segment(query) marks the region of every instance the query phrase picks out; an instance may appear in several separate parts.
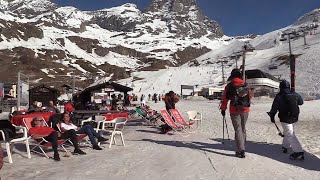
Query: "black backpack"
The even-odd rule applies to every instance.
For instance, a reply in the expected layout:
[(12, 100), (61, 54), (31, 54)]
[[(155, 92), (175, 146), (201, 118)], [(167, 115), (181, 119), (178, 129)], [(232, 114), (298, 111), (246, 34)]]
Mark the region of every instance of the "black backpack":
[[(0, 120), (0, 130), (2, 130), (4, 132), (5, 138), (7, 141), (10, 141), (11, 139), (16, 137), (16, 130), (14, 126), (12, 125), (10, 121), (4, 120)], [(5, 140), (1, 137), (3, 136), (0, 136), (0, 140)]]
[(298, 117), (300, 112), (298, 102), (298, 97), (293, 93), (289, 93), (291, 94), (287, 94), (283, 95), (286, 105), (287, 105), (285, 109), (286, 109), (286, 113), (287, 117), (292, 118), (294, 120), (298, 120)]
[(239, 87), (234, 86), (232, 83), (231, 83), (226, 93), (227, 93), (226, 95), (227, 99), (231, 101), (230, 103), (235, 107), (238, 109), (244, 109), (250, 107), (250, 96), (249, 98), (250, 93), (250, 89), (247, 83)]

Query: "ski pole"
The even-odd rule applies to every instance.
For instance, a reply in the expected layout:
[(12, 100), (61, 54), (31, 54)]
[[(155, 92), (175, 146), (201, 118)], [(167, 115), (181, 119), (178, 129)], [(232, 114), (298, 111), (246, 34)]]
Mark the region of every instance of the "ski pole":
[(225, 125), (224, 126), (225, 121), (224, 123), (224, 117), (226, 116), (223, 116), (223, 139), (222, 144), (224, 144), (224, 133), (225, 135), (224, 131)]
[(228, 132), (228, 128), (225, 116), (224, 115), (224, 119), (227, 133), (228, 137), (228, 140), (230, 140), (229, 133)]
[[(275, 125), (278, 131), (278, 135), (282, 137), (284, 137), (283, 133), (282, 133), (276, 123), (274, 122)], [(267, 112), (268, 116), (270, 116), (271, 118), (270, 112)]]
[(278, 135), (282, 137), (284, 137), (283, 133), (282, 133), (276, 123), (274, 123), (278, 131)]

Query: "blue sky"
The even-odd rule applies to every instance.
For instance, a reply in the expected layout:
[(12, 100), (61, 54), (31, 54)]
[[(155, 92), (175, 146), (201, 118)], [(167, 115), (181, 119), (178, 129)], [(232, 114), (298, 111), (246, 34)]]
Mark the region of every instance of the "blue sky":
[[(263, 34), (289, 25), (296, 21), (302, 15), (312, 10), (320, 7), (320, 0), (196, 0), (205, 15), (218, 22), (222, 27), (225, 34), (233, 36), (238, 35), (243, 35), (252, 33), (255, 34)], [(152, 0), (55, 0), (53, 1), (63, 6), (67, 5), (71, 5), (83, 10), (93, 10), (112, 7), (120, 5), (129, 2), (137, 4), (139, 9), (143, 10)]]

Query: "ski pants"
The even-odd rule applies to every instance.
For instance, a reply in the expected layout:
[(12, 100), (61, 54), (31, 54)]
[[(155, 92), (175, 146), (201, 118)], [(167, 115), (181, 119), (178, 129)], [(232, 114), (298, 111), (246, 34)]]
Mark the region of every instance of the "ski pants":
[(237, 147), (237, 151), (243, 151), (245, 150), (246, 134), (246, 124), (248, 117), (249, 113), (247, 112), (242, 112), (238, 113), (230, 113), (230, 115), (235, 133), (235, 139)]
[(303, 150), (299, 141), (295, 135), (294, 130), (294, 123), (290, 124), (286, 123), (281, 122), (284, 132), (284, 136), (282, 146), (286, 148), (290, 148), (291, 147), (293, 152), (303, 152)]

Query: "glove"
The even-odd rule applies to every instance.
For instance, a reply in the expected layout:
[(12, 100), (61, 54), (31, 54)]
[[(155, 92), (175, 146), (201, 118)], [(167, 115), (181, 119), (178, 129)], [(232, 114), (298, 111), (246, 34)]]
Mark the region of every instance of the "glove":
[(275, 118), (273, 117), (269, 117), (271, 118), (271, 122), (274, 123), (275, 123)]
[(225, 116), (225, 110), (221, 110), (222, 117), (223, 116)]
[(275, 123), (275, 119), (274, 116), (272, 116), (270, 112), (267, 112), (268, 116), (269, 116), (272, 123)]

